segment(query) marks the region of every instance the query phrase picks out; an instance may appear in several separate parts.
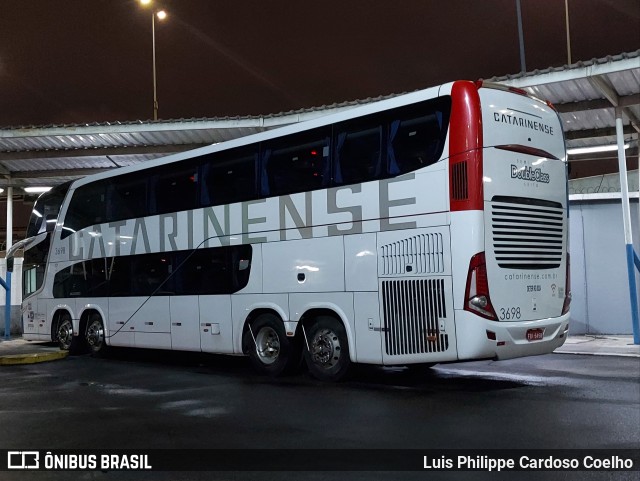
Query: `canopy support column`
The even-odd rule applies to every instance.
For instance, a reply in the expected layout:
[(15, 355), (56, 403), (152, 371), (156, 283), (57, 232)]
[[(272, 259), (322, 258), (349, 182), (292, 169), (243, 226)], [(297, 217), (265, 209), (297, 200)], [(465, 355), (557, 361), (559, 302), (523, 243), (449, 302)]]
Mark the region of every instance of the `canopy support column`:
[(622, 109), (616, 106), (616, 132), (618, 151), (619, 170), (621, 189), (624, 232), (626, 249), (628, 277), (630, 295), (631, 313), (634, 344), (640, 345), (640, 332), (638, 310), (638, 295), (635, 276), (634, 261), (635, 254), (633, 246), (628, 183), (627, 176), (627, 170), (625, 154), (622, 115)]
[[(4, 337), (7, 341), (10, 339), (11, 317), (11, 272), (8, 271), (8, 267), (7, 265), (6, 282), (0, 278), (0, 286), (5, 289), (6, 294), (5, 299), (5, 330)], [(7, 189), (7, 199), (6, 222), (6, 243), (5, 250), (6, 252), (12, 247), (13, 217), (13, 187), (9, 186)]]

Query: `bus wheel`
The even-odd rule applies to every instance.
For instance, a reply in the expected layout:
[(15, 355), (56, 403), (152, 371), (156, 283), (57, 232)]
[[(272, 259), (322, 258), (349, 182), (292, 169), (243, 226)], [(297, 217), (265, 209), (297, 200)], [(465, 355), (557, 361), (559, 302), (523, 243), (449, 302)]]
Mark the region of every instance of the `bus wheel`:
[(104, 325), (100, 315), (95, 313), (91, 313), (88, 318), (85, 336), (85, 339), (91, 353), (95, 355), (103, 355), (106, 350), (105, 334)]
[(259, 373), (274, 376), (280, 375), (289, 370), (296, 365), (296, 347), (292, 339), (287, 338), (283, 324), (277, 316), (267, 313), (259, 316), (251, 322), (243, 337), (244, 350), (248, 353), (252, 365)]
[(56, 332), (56, 339), (61, 350), (70, 351), (74, 347), (73, 326), (71, 317), (68, 313), (64, 313), (59, 316)]
[(305, 348), (305, 357), (310, 374), (321, 381), (338, 381), (346, 376), (351, 365), (346, 332), (342, 323), (332, 317), (322, 315), (315, 320), (306, 331), (306, 337), (308, 348)]

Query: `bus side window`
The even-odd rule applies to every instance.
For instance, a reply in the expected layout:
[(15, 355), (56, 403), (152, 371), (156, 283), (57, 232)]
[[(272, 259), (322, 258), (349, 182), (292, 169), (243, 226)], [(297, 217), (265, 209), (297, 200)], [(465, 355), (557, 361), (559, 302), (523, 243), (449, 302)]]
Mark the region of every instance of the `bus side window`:
[(263, 184), (263, 195), (268, 196), (275, 196), (320, 189), (329, 185), (329, 157), (330, 129), (317, 129), (312, 131), (293, 135), (265, 143), (262, 148), (264, 168), (263, 174), (267, 180)]
[(439, 156), (440, 132), (436, 116), (432, 115), (426, 117), (392, 122), (389, 135), (389, 159), (390, 165), (389, 169), (391, 174), (400, 174), (413, 171), (437, 162)]
[(198, 169), (196, 165), (184, 166), (180, 164), (169, 164), (159, 168), (154, 171), (155, 175), (152, 181), (152, 195), (155, 202), (155, 214), (162, 214), (187, 210), (191, 210), (197, 208), (198, 202)]
[(176, 263), (179, 267), (175, 273), (175, 285), (176, 295), (208, 295), (233, 293), (246, 287), (249, 280), (252, 252), (251, 244), (200, 249), (194, 252), (184, 251), (178, 254), (178, 259)]
[(87, 297), (104, 297), (108, 295), (107, 267), (108, 265), (106, 258), (99, 258), (86, 263), (88, 284), (87, 293)]
[(137, 296), (166, 295), (173, 294), (173, 254), (169, 253), (158, 253), (133, 256), (133, 264), (132, 295)]
[(201, 203), (203, 207), (226, 204), (255, 199), (257, 195), (256, 168), (258, 155), (256, 148), (240, 148), (207, 155), (204, 159)]
[(230, 271), (228, 263), (227, 247), (199, 249), (192, 253), (185, 252), (183, 259), (181, 255), (180, 263), (186, 259), (177, 273), (176, 271), (176, 287), (178, 295), (205, 295), (230, 293)]
[(67, 211), (62, 233), (60, 238), (64, 238), (72, 233), (92, 225), (96, 225), (106, 222), (106, 181), (99, 181), (77, 188), (74, 193)]
[(397, 175), (413, 171), (437, 162), (441, 158), (448, 126), (448, 113), (450, 109), (450, 100), (446, 98), (441, 98), (436, 100), (428, 101), (399, 110), (390, 123), (387, 147), (389, 166), (389, 174)]
[(109, 296), (115, 297), (120, 296), (131, 296), (131, 258), (135, 256), (123, 256), (119, 257), (113, 257), (107, 259), (106, 273)]
[(369, 126), (361, 125), (337, 125), (334, 141), (335, 151), (334, 162), (335, 166), (334, 181), (336, 185), (352, 184), (376, 179), (382, 177), (381, 166), (381, 153), (382, 127), (378, 125)]
[(128, 219), (145, 217), (149, 215), (149, 211), (147, 203), (147, 178), (140, 179), (141, 175), (137, 174), (128, 179), (116, 178), (110, 183), (107, 192), (108, 196), (107, 217), (110, 222), (115, 221)]

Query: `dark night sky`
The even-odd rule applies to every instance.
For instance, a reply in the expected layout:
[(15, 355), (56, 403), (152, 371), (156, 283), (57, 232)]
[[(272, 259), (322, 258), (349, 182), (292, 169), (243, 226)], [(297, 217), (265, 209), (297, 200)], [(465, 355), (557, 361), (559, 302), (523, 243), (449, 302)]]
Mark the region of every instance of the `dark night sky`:
[[(159, 114), (160, 119), (265, 114), (422, 88), (455, 79), (474, 79), (519, 72), (520, 67), (515, 0), (268, 0), (154, 0), (169, 12), (169, 18), (156, 26)], [(0, 126), (33, 125), (147, 119), (152, 118), (151, 10), (141, 7), (136, 0), (0, 0)], [(640, 49), (640, 0), (569, 0), (573, 62)], [(527, 70), (567, 64), (564, 0), (522, 0)]]

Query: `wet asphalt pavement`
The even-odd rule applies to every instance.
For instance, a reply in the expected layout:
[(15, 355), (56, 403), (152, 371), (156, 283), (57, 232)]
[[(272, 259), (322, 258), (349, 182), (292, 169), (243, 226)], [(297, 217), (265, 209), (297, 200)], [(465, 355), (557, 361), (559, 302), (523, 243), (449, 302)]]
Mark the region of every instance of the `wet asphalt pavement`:
[[(499, 362), (489, 361), (444, 365), (414, 373), (402, 368), (360, 368), (349, 381), (337, 384), (320, 383), (303, 374), (275, 379), (255, 375), (245, 358), (134, 350), (117, 350), (106, 360), (81, 355), (52, 363), (0, 367), (0, 447), (6, 449), (313, 449), (498, 449), (577, 448), (640, 449), (640, 358), (557, 354)], [(339, 473), (327, 471), (314, 473), (261, 473), (257, 472), (185, 473), (156, 472), (148, 473), (102, 472), (64, 473), (0, 473), (0, 479), (238, 479), (542, 479), (638, 479), (638, 473), (489, 473), (361, 472)]]

